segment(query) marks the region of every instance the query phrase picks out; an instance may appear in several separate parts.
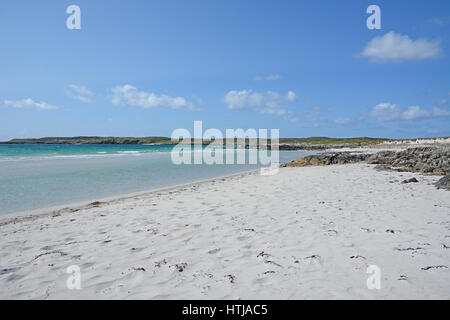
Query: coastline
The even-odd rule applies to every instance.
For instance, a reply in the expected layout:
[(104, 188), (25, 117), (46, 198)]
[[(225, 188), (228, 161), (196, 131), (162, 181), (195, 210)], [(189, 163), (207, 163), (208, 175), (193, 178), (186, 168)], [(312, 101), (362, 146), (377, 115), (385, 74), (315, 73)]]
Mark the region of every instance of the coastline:
[[(405, 172), (386, 172), (374, 170), (374, 165), (353, 164), (291, 168), (281, 168), (278, 175), (264, 176), (248, 173), (202, 183), (120, 200), (101, 206), (92, 206), (73, 213), (50, 216), (0, 226), (0, 249), (2, 253), (0, 281), (0, 299), (264, 299), (275, 297), (279, 299), (374, 299), (423, 298), (448, 299), (450, 279), (450, 231), (448, 191), (438, 190), (433, 185), (438, 177)], [(368, 290), (366, 269), (371, 265), (379, 266), (383, 274), (381, 290)], [(69, 290), (66, 286), (67, 268), (74, 265), (81, 269), (81, 290)], [(402, 184), (400, 180), (416, 177), (420, 183)]]
[[(146, 316), (162, 314), (174, 319), (219, 318), (281, 318), (285, 314), (306, 315), (308, 301), (450, 300), (450, 43), (450, 1), (331, 1), (179, 1), (60, 1), (32, 3), (21, 1), (3, 1), (2, 72), (0, 94), (0, 301), (103, 301), (138, 300), (149, 301)], [(325, 310), (312, 305), (311, 311), (323, 314)], [(347, 307), (346, 314), (358, 312)]]
[(181, 188), (185, 188), (218, 180), (230, 179), (234, 178), (258, 173), (261, 169), (256, 169), (217, 177), (213, 178), (197, 180), (192, 182), (179, 184), (171, 186), (164, 187), (129, 193), (126, 193), (108, 197), (98, 198), (60, 205), (28, 210), (24, 210), (0, 215), (0, 227), (7, 224), (37, 219), (40, 217), (46, 217), (55, 214), (73, 213), (83, 209), (87, 209), (91, 207), (93, 203), (99, 202), (102, 205), (113, 203), (118, 201), (142, 197), (149, 196), (156, 193), (169, 191)]
[[(31, 209), (21, 209), (17, 211), (9, 212), (0, 214), (0, 225), (4, 224), (6, 220), (17, 219), (21, 217), (35, 215), (50, 214), (56, 211), (62, 211), (79, 210), (88, 206), (93, 202), (110, 202), (116, 200), (137, 196), (170, 188), (206, 181), (213, 179), (219, 179), (225, 177), (237, 175), (247, 172), (260, 170), (254, 168), (236, 173), (222, 175), (215, 177), (196, 180), (189, 182), (170, 185), (166, 186), (140, 190), (133, 192), (119, 192), (109, 196), (86, 197), (85, 199), (53, 205), (48, 205)], [(352, 145), (345, 144), (336, 146), (337, 145), (318, 145), (314, 148), (303, 151), (333, 153), (348, 152), (352, 153), (373, 154), (382, 151), (400, 151), (410, 147), (417, 147), (414, 143), (385, 143), (376, 145), (362, 146), (356, 144)], [(424, 146), (442, 145), (442, 142), (435, 142), (433, 143), (425, 143)], [(299, 151), (295, 149), (288, 149), (285, 151)], [(285, 165), (288, 161), (285, 163), (280, 163), (281, 166)], [(445, 143), (450, 138), (446, 140), (441, 140)], [(305, 146), (301, 146), (302, 151)], [(417, 146), (423, 146), (422, 143)]]
[[(447, 191), (436, 189), (435, 184), (440, 177), (413, 172), (375, 170), (377, 165), (361, 162), (320, 166), (282, 167), (276, 175), (259, 175), (256, 170), (118, 197), (103, 201), (18, 217), (7, 222), (0, 218), (0, 289), (0, 299), (274, 299), (450, 299), (450, 199)], [(381, 287), (375, 291), (367, 287), (368, 269), (371, 265), (381, 269)], [(81, 270), (81, 290), (72, 290), (67, 287), (68, 269), (74, 266)]]
[[(178, 185), (257, 169), (261, 165), (248, 163), (235, 165), (211, 165), (206, 164), (191, 166), (187, 165), (178, 165), (171, 161), (171, 153), (165, 149), (150, 146), (146, 150), (111, 147), (84, 147), (80, 150), (74, 150), (63, 146), (44, 150), (38, 148), (36, 153), (33, 148), (27, 148), (12, 152), (7, 150), (0, 153), (0, 200), (2, 204), (0, 210), (0, 219), (7, 214), (15, 214), (26, 211), (50, 208), (55, 209), (65, 206), (79, 205), (91, 200), (93, 201), (135, 193), (139, 193)], [(296, 151), (282, 151), (279, 156), (282, 163), (316, 152)], [(9, 158), (14, 152), (25, 154), (15, 157)]]

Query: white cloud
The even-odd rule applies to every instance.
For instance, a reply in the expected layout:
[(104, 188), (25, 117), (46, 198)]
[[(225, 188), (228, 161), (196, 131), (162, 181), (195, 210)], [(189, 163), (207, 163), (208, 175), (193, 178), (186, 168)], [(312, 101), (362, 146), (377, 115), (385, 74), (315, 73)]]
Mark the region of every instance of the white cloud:
[(195, 107), (193, 103), (187, 100), (183, 97), (172, 97), (164, 94), (160, 95), (153, 93), (149, 93), (144, 91), (140, 91), (135, 87), (131, 85), (125, 85), (123, 86), (117, 86), (111, 90), (113, 94), (111, 98), (111, 102), (116, 105), (125, 105), (134, 106), (138, 107), (145, 108), (168, 107), (174, 109), (194, 109)]
[(94, 93), (84, 86), (80, 85), (69, 84), (68, 89), (68, 95), (73, 98), (83, 102), (87, 103), (91, 102), (91, 98), (94, 94)]
[(400, 116), (401, 112), (400, 109), (397, 105), (389, 103), (382, 103), (377, 105), (371, 110), (370, 115), (371, 116), (379, 120), (380, 121), (388, 121), (397, 120)]
[(410, 106), (405, 110), (401, 113), (400, 118), (403, 120), (414, 120), (426, 118), (434, 116), (430, 112), (430, 111), (422, 109), (418, 106)]
[(450, 110), (441, 109), (436, 107), (430, 110), (420, 108), (419, 106), (411, 106), (405, 109), (400, 107), (395, 104), (389, 103), (381, 103), (372, 108), (370, 112), (370, 116), (380, 121), (412, 120), (416, 120), (437, 117), (441, 117), (450, 116)]
[(445, 117), (450, 116), (450, 110), (435, 107), (432, 109), (432, 113), (433, 117)]
[(341, 125), (347, 125), (351, 123), (351, 119), (343, 117), (340, 117), (335, 119), (332, 121), (336, 124)]
[(53, 105), (51, 105), (45, 102), (36, 102), (33, 100), (29, 98), (25, 99), (16, 101), (6, 100), (5, 99), (4, 104), (15, 108), (26, 109), (30, 109), (47, 110), (51, 110), (58, 109), (58, 107)]
[(448, 99), (442, 99), (438, 101), (437, 104), (437, 105), (442, 106), (446, 105), (448, 101), (446, 100)]
[(409, 60), (421, 60), (439, 57), (442, 52), (439, 41), (423, 39), (412, 40), (408, 36), (397, 34), (393, 32), (389, 32), (382, 36), (375, 37), (367, 44), (362, 53), (362, 55), (370, 59), (375, 62), (397, 62)]
[(273, 81), (281, 79), (281, 76), (277, 74), (273, 74), (263, 77), (259, 76), (255, 76), (254, 79), (256, 81), (266, 80), (267, 81)]
[(292, 91), (289, 91), (287, 95), (286, 100), (290, 102), (294, 102), (298, 100), (298, 99), (297, 95)]
[(226, 94), (223, 100), (229, 109), (239, 109), (248, 108), (259, 113), (266, 114), (284, 115), (287, 111), (283, 108), (283, 104), (295, 102), (298, 98), (294, 92), (290, 91), (285, 95), (280, 94), (272, 91), (268, 91), (264, 93), (254, 92), (251, 90), (243, 90), (239, 91), (233, 90)]

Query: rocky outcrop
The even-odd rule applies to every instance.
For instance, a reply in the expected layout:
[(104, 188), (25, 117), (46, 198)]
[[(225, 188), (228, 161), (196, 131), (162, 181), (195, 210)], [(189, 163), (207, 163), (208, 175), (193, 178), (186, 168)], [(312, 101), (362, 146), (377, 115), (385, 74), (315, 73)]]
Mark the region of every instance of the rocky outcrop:
[(341, 164), (363, 162), (371, 164), (377, 164), (377, 169), (404, 171), (418, 172), (426, 174), (439, 175), (443, 175), (450, 174), (450, 166), (449, 162), (450, 156), (450, 151), (448, 148), (426, 147), (410, 148), (399, 152), (393, 151), (384, 151), (373, 154), (362, 154), (346, 152), (326, 153), (310, 156), (292, 161), (281, 166), (284, 167), (297, 167), (319, 165)]
[(446, 175), (438, 181), (435, 185), (438, 189), (443, 189), (450, 190), (450, 175)]
[(314, 166), (319, 166), (337, 164), (357, 163), (358, 162), (366, 161), (370, 156), (369, 154), (358, 154), (347, 152), (340, 152), (336, 153), (326, 153), (317, 155), (313, 155), (302, 158), (284, 164), (280, 167), (291, 167)]
[(389, 151), (380, 152), (373, 155), (367, 159), (367, 162), (371, 164), (379, 164), (378, 169), (385, 169), (401, 171), (408, 171), (436, 175), (441, 175), (450, 174), (450, 166), (449, 162), (450, 156), (450, 150), (441, 148), (431, 147), (421, 147), (419, 148), (411, 148), (399, 152)]
[(414, 177), (412, 178), (403, 180), (402, 183), (403, 184), (414, 183), (418, 183), (419, 181)]

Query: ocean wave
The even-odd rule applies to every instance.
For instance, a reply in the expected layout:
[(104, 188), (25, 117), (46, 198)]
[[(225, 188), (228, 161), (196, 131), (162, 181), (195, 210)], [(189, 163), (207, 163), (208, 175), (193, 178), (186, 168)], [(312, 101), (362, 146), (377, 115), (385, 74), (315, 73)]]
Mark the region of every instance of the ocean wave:
[(98, 152), (95, 154), (85, 154), (63, 155), (41, 155), (19, 156), (6, 156), (4, 157), (0, 156), (0, 163), (5, 162), (28, 161), (58, 160), (71, 159), (90, 159), (113, 158), (118, 158), (133, 157), (147, 155), (170, 154), (170, 151), (156, 151), (150, 152), (128, 151), (121, 151), (116, 153)]

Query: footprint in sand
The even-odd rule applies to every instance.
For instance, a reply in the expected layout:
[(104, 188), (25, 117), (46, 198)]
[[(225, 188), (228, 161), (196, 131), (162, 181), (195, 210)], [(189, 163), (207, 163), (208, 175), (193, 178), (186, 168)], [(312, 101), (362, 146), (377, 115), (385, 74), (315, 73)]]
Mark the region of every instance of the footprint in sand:
[(320, 266), (324, 265), (323, 264), (323, 260), (321, 256), (319, 255), (312, 255), (304, 258), (305, 260), (309, 260), (311, 264), (316, 264)]

